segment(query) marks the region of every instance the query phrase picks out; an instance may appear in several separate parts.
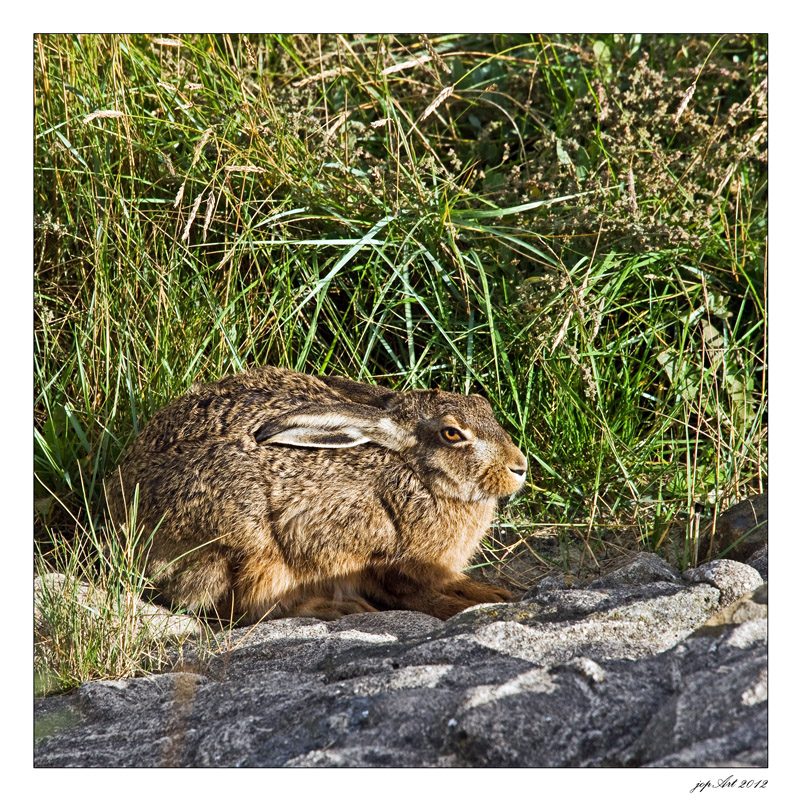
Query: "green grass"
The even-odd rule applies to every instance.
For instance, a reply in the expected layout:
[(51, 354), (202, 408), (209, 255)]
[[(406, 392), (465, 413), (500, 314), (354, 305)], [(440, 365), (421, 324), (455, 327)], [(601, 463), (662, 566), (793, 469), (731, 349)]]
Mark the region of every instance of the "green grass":
[(393, 385), (483, 392), (533, 465), (529, 490), (504, 508), (490, 560), (529, 549), (550, 565), (537, 534), (556, 530), (562, 551), (578, 546), (600, 561), (610, 548), (653, 549), (683, 566), (692, 563), (696, 508), (707, 517), (766, 485), (766, 38), (757, 36), (529, 36), (513, 35), (373, 36), (40, 36), (35, 39), (35, 452), (36, 538), (43, 553), (78, 548), (89, 532), (103, 528), (102, 482), (132, 436), (159, 406), (200, 381), (263, 363)]
[[(35, 560), (36, 572), (45, 576), (37, 590), (34, 659), (34, 687), (37, 694), (67, 690), (91, 679), (113, 679), (140, 675), (169, 666), (174, 657), (169, 654), (168, 641), (176, 648), (190, 637), (189, 631), (177, 631), (174, 637), (163, 636), (163, 620), (148, 614), (140, 600), (151, 585), (144, 576), (142, 559), (147, 547), (139, 548), (136, 536), (125, 540), (77, 523), (75, 536), (70, 539), (52, 536), (47, 548), (38, 542)], [(135, 532), (137, 497), (132, 505), (130, 525)]]

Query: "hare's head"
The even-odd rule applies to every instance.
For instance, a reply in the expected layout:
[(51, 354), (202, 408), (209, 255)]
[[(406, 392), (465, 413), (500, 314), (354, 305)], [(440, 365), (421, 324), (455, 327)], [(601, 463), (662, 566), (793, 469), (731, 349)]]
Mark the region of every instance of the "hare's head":
[(487, 400), (479, 395), (459, 395), (436, 390), (405, 393), (399, 397), (394, 408), (390, 409), (392, 419), (405, 430), (411, 431), (416, 442), (408, 451), (437, 493), (468, 501), (474, 501), (506, 496), (515, 493), (524, 482), (527, 465), (526, 459), (497, 421)]
[(385, 392), (374, 396), (342, 394), (348, 401), (318, 407), (308, 406), (270, 421), (254, 433), (259, 442), (321, 448), (352, 447), (370, 442), (402, 454), (409, 465), (434, 494), (470, 502), (481, 501), (513, 494), (523, 485), (527, 466), (525, 457), (497, 422), (486, 399), (477, 395), (462, 395), (436, 390)]

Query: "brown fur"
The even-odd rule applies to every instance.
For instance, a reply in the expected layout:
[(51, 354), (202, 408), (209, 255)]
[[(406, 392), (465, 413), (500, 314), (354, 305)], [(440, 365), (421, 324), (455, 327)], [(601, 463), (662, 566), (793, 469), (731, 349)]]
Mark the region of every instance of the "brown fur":
[(135, 440), (107, 484), (109, 508), (116, 524), (125, 521), (138, 483), (137, 521), (148, 540), (147, 571), (164, 596), (177, 605), (253, 622), (264, 616), (313, 616), (325, 619), (381, 608), (411, 609), (446, 618), (476, 603), (508, 601), (507, 591), (474, 581), (461, 574), (490, 525), (498, 498), (515, 492), (523, 483), (526, 460), (496, 421), (485, 398), (434, 391), (395, 392), (338, 378), (317, 377), (266, 366), (193, 388), (187, 394), (159, 411)]

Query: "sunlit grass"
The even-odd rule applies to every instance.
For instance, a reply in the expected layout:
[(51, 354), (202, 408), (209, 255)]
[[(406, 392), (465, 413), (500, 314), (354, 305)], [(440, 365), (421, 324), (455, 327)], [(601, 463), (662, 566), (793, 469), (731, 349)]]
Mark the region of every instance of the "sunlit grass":
[[(201, 381), (262, 363), (343, 375), (402, 388), (434, 387), (484, 393), (533, 466), (529, 490), (505, 506), (492, 559), (524, 547), (548, 564), (553, 557), (537, 552), (537, 532), (556, 530), (564, 551), (574, 544), (601, 558), (610, 530), (620, 530), (624, 547), (653, 549), (683, 565), (693, 562), (692, 533), (696, 511), (706, 517), (766, 485), (766, 299), (765, 40), (758, 37), (573, 37), (446, 35), (430, 38), (382, 36), (47, 36), (35, 39), (35, 450), (37, 538), (47, 559), (58, 541), (81, 557), (87, 531), (103, 531), (102, 482), (132, 436), (159, 406)], [(696, 90), (677, 117), (692, 80)]]

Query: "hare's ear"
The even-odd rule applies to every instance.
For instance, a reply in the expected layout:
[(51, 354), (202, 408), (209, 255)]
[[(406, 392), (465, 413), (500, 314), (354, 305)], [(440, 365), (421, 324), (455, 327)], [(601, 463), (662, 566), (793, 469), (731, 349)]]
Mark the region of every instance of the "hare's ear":
[(256, 441), (263, 444), (284, 444), (298, 447), (321, 448), (348, 448), (370, 441), (354, 429), (344, 428), (333, 430), (305, 425), (300, 425), (287, 428), (278, 427), (273, 423), (266, 423), (254, 433)]
[(303, 410), (287, 414), (264, 424), (253, 433), (256, 441), (263, 444), (282, 444), (300, 447), (321, 448), (349, 448), (369, 441), (395, 451), (405, 450), (417, 443), (415, 437), (377, 409), (356, 406), (352, 404), (334, 404), (315, 410)]

